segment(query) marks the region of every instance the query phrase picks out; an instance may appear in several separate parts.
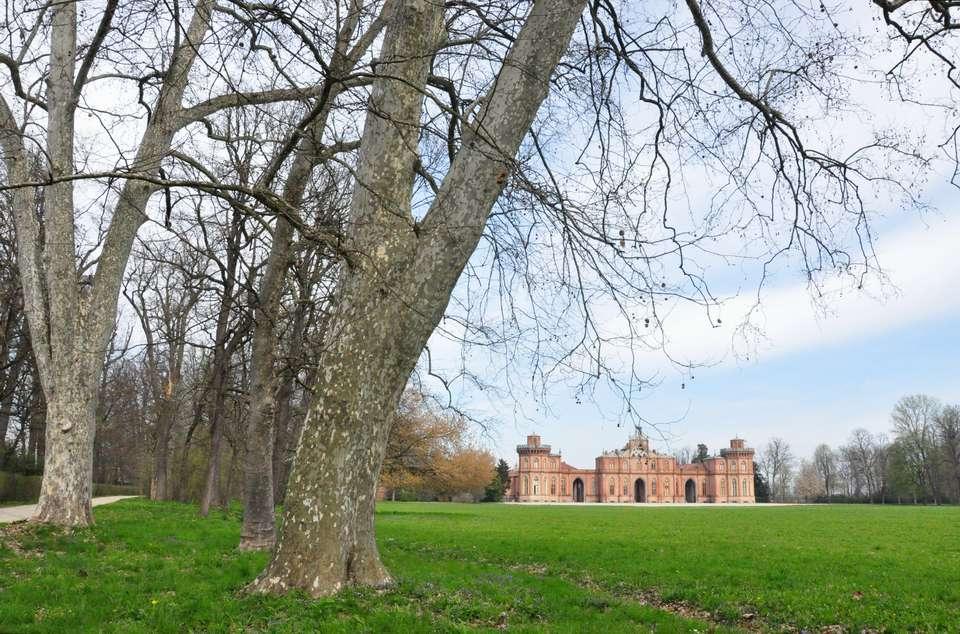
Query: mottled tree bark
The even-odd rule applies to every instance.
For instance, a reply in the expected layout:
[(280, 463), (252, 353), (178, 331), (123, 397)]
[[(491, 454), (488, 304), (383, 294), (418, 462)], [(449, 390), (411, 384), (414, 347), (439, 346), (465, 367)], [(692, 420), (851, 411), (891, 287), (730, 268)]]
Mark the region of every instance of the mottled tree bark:
[[(244, 464), (244, 514), (239, 549), (244, 550), (264, 550), (273, 548), (275, 541), (274, 493), (277, 394), (276, 353), (279, 344), (276, 327), (280, 316), (280, 304), (294, 233), (292, 224), (282, 216), (278, 216), (256, 307), (251, 364), (251, 404), (246, 427), (246, 448)], [(361, 11), (355, 10), (347, 16), (340, 28), (327, 79), (316, 107), (318, 112), (298, 146), (282, 194), (283, 200), (294, 209), (301, 205), (313, 169), (325, 158), (319, 142), (326, 127), (332, 104), (342, 88), (336, 79), (352, 70), (382, 27), (382, 16), (373, 22), (353, 48), (348, 45), (361, 19)]]
[(97, 399), (84, 389), (65, 398), (58, 394), (55, 399), (47, 399), (44, 473), (35, 520), (70, 526), (86, 526), (92, 522), (91, 498), (92, 492), (93, 448)]
[(335, 337), (322, 359), (324, 371), (317, 387), (317, 401), (309, 411), (288, 486), (284, 509), (283, 534), (270, 567), (255, 584), (258, 590), (273, 592), (299, 587), (317, 596), (337, 591), (347, 583), (379, 586), (389, 583), (390, 576), (380, 562), (373, 533), (373, 506), (390, 423), (399, 398), (418, 356), (413, 350), (423, 345), (430, 332), (421, 331), (419, 338), (406, 328), (410, 313), (393, 302), (382, 302), (381, 280), (360, 274), (347, 284), (354, 287), (337, 310), (336, 324), (332, 326)]
[(385, 32), (382, 56), (365, 123), (351, 213), (349, 252), (358, 254), (343, 270), (311, 407), (307, 417), (288, 486), (282, 529), (272, 561), (252, 585), (253, 591), (278, 593), (297, 588), (316, 596), (334, 593), (349, 584), (380, 586), (390, 583), (390, 576), (380, 560), (374, 534), (375, 493), (392, 419), (407, 381), (429, 337), (442, 316), (458, 278), (480, 239), (490, 210), (502, 190), (512, 160), (547, 93), (549, 79), (569, 42), (585, 4), (579, 0), (540, 0), (535, 3), (472, 127), (454, 160), (426, 217), (418, 226), (411, 214), (412, 182), (418, 158), (419, 124), (429, 59), (441, 33), (442, 6), (425, 0), (405, 0)]
[[(426, 82), (430, 52), (439, 40), (442, 6), (422, 0), (403, 1), (387, 27), (382, 58), (385, 72), (398, 80), (379, 79), (375, 85), (361, 145), (360, 182), (370, 186), (357, 186), (350, 211), (357, 228), (353, 239), (356, 250), (370, 257), (343, 272), (334, 316), (330, 324), (331, 342), (322, 355), (319, 382), (300, 440), (285, 499), (283, 533), (269, 567), (252, 585), (260, 592), (280, 592), (299, 587), (316, 596), (335, 592), (348, 583), (378, 586), (388, 584), (391, 578), (381, 563), (373, 536), (372, 516), (361, 518), (361, 510), (371, 510), (393, 410), (420, 351), (413, 352), (403, 319), (404, 303), (385, 300), (403, 284), (417, 244), (413, 225), (409, 220), (422, 90)], [(398, 345), (406, 350), (406, 354), (397, 354)]]

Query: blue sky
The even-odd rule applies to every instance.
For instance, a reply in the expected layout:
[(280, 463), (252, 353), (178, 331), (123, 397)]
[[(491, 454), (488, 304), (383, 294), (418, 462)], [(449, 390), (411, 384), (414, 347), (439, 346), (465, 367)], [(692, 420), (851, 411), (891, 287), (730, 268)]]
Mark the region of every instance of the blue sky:
[[(947, 212), (957, 191), (943, 188), (936, 199), (941, 211), (922, 213), (906, 211), (888, 216), (877, 229), (877, 253), (886, 277), (867, 284), (864, 290), (839, 289), (823, 303), (815, 303), (805, 282), (786, 271), (764, 290), (758, 321), (765, 338), (745, 349), (728, 330), (708, 327), (699, 308), (680, 306), (663, 326), (673, 354), (710, 365), (693, 371), (693, 379), (667, 363), (661, 352), (643, 352), (642, 364), (661, 379), (638, 403), (642, 416), (652, 423), (647, 430), (657, 448), (669, 451), (703, 442), (714, 452), (738, 434), (758, 449), (775, 435), (787, 439), (798, 456), (808, 456), (821, 441), (837, 447), (859, 426), (880, 433), (890, 429), (889, 414), (898, 397), (921, 391), (947, 401), (960, 402), (960, 261), (956, 239), (960, 234), (960, 217)], [(630, 430), (610, 415), (621, 407), (612, 395), (599, 393), (596, 402), (577, 403), (571, 390), (557, 385), (538, 401), (513, 394), (496, 398), (484, 393), (464, 393), (458, 405), (497, 422), (485, 441), (498, 456), (514, 462), (514, 447), (529, 433), (539, 433), (573, 465), (588, 467), (602, 450), (622, 446)], [(752, 303), (751, 288), (723, 304), (724, 324), (737, 324)], [(441, 346), (431, 341), (436, 357), (443, 356)]]
[[(757, 447), (774, 435), (788, 439), (797, 455), (809, 455), (819, 442), (840, 445), (857, 426), (884, 433), (889, 429), (889, 411), (901, 395), (922, 391), (947, 400), (960, 402), (960, 313), (954, 312), (947, 316), (919, 321), (867, 337), (791, 352), (771, 359), (740, 363), (730, 362), (695, 372), (695, 380), (667, 379), (646, 399), (644, 417), (660, 424), (649, 432), (658, 448), (671, 449), (704, 442), (714, 452), (732, 437), (740, 435)], [(508, 455), (527, 429), (539, 432), (574, 465), (589, 467), (600, 450), (621, 445), (629, 430), (595, 417), (592, 404), (575, 405), (572, 400), (565, 406), (558, 403), (555, 410), (565, 413), (552, 420), (546, 416), (540, 425), (506, 424), (501, 431), (501, 442), (496, 443), (499, 456)]]
[[(797, 456), (809, 456), (818, 443), (842, 444), (857, 427), (888, 433), (892, 407), (901, 396), (922, 391), (948, 402), (960, 402), (960, 239), (959, 189), (947, 184), (953, 165), (949, 160), (933, 164), (928, 175), (906, 166), (896, 174), (930, 207), (924, 211), (902, 208), (883, 187), (864, 186), (881, 274), (872, 276), (860, 291), (848, 279), (826, 279), (826, 298), (816, 302), (799, 268), (780, 261), (761, 297), (760, 309), (754, 312), (757, 261), (729, 257), (697, 262), (722, 304), (711, 309), (713, 318), (722, 317), (722, 328), (709, 323), (703, 308), (681, 302), (668, 303), (662, 333), (671, 358), (705, 366), (683, 375), (660, 351), (635, 350), (640, 374), (661, 379), (637, 404), (656, 447), (669, 452), (702, 442), (715, 452), (737, 434), (759, 449), (774, 435), (788, 440)], [(877, 28), (872, 10), (865, 4), (836, 19), (876, 47), (869, 59), (850, 57), (842, 75), (850, 81), (846, 108), (820, 110), (801, 101), (791, 105), (790, 113), (806, 113), (813, 117), (804, 131), (837, 154), (870, 143), (876, 131), (891, 131), (899, 138), (916, 140), (928, 154), (942, 156), (943, 123), (953, 129), (954, 120), (904, 100), (889, 84), (886, 73), (901, 58), (900, 46), (888, 42), (889, 33)], [(622, 446), (631, 430), (616, 425), (623, 405), (610, 393), (597, 392), (596, 401), (577, 401), (571, 389), (558, 384), (536, 400), (525, 389), (534, 370), (517, 366), (513, 392), (497, 395), (460, 386), (455, 404), (470, 413), (495, 423), (485, 442), (500, 457), (515, 461), (515, 446), (529, 433), (539, 433), (572, 464), (589, 468), (600, 451)], [(455, 377), (464, 363), (467, 370), (496, 385), (502, 380), (503, 360), (484, 358), (482, 353), (461, 357), (459, 344), (436, 332), (429, 343), (434, 366)], [(694, 167), (688, 167), (672, 205), (686, 205), (696, 219), (716, 192), (716, 185)], [(914, 55), (918, 81), (914, 88), (926, 102), (956, 104), (955, 96), (936, 78), (943, 70)], [(600, 312), (610, 340), (623, 331), (613, 311)], [(745, 322), (756, 328), (763, 338), (738, 339), (734, 327)], [(737, 255), (740, 240), (735, 233), (717, 252)], [(622, 362), (629, 351), (607, 347), (605, 353)]]

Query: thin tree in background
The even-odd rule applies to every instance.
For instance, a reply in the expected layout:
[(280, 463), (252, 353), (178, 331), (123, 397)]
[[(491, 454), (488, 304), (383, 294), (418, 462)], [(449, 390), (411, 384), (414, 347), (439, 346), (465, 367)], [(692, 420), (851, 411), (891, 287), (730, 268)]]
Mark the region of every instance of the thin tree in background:
[(813, 465), (823, 484), (823, 489), (826, 495), (829, 496), (834, 493), (835, 482), (837, 477), (837, 460), (834, 451), (826, 444), (821, 444), (816, 447), (813, 457)]
[(771, 438), (761, 450), (757, 457), (757, 462), (770, 488), (772, 501), (781, 501), (785, 500), (790, 489), (790, 485), (793, 475), (795, 459), (789, 444), (783, 438)]

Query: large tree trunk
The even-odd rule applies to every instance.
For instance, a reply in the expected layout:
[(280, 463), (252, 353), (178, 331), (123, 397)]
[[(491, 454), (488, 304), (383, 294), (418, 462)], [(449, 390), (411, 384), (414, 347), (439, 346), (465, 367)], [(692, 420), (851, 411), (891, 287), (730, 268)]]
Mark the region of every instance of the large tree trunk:
[(39, 501), (34, 520), (69, 526), (86, 526), (92, 523), (92, 512), (91, 508), (93, 455), (97, 399), (97, 390), (93, 389), (88, 395), (76, 394), (64, 397), (55, 397), (47, 400), (46, 435), (44, 469)]
[[(273, 548), (275, 541), (274, 505), (276, 488), (275, 449), (278, 425), (276, 419), (277, 399), (276, 353), (278, 345), (277, 327), (281, 311), (281, 299), (292, 246), (294, 227), (286, 218), (278, 216), (256, 307), (252, 359), (251, 405), (246, 428), (246, 449), (244, 463), (244, 513), (240, 550), (264, 550)], [(314, 140), (322, 137), (332, 104), (341, 89), (340, 84), (331, 80), (353, 67), (373, 40), (369, 37), (363, 38), (352, 51), (346, 47), (359, 22), (360, 12), (354, 12), (344, 22), (340, 30), (324, 96), (317, 105), (319, 112), (310, 124), (310, 131), (299, 143), (282, 195), (283, 200), (293, 208), (300, 206), (313, 169), (322, 159), (322, 152)], [(375, 35), (380, 26), (370, 25), (368, 35)], [(290, 399), (288, 394), (280, 397)]]
[(386, 30), (379, 66), (386, 74), (375, 82), (364, 127), (356, 186), (351, 204), (351, 239), (346, 251), (357, 255), (344, 267), (311, 405), (298, 448), (285, 501), (282, 529), (272, 561), (251, 586), (254, 591), (275, 593), (297, 588), (316, 596), (331, 594), (349, 584), (381, 586), (391, 581), (377, 551), (374, 530), (375, 495), (389, 431), (402, 391), (427, 341), (443, 314), (458, 278), (480, 239), (490, 210), (503, 188), (510, 163), (547, 93), (549, 78), (567, 46), (585, 5), (581, 0), (537, 0), (476, 120), (483, 122), (464, 141), (422, 223), (411, 217), (412, 182), (416, 168), (423, 89), (442, 22), (442, 5), (423, 0), (404, 0)]
[(341, 300), (333, 328), (336, 335), (322, 359), (323, 368), (298, 449), (285, 500), (283, 521), (284, 531), (271, 564), (254, 585), (259, 591), (282, 592), (290, 588), (301, 588), (316, 596), (335, 592), (348, 583), (381, 586), (390, 582), (390, 577), (380, 561), (373, 533), (373, 505), (389, 429), (399, 398), (429, 333), (406, 328), (409, 317), (393, 302), (383, 302), (381, 285), (362, 282)]

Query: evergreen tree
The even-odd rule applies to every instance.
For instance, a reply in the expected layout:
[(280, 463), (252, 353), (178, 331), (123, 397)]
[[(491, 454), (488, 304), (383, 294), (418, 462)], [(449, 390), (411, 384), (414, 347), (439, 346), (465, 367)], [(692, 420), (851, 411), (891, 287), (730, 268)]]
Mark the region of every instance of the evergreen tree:
[(485, 488), (484, 502), (498, 502), (502, 501), (509, 481), (509, 466), (504, 459), (500, 459), (496, 467), (496, 471), (493, 479), (489, 485)]
[(697, 444), (697, 451), (696, 455), (693, 459), (693, 463), (701, 463), (705, 462), (708, 457), (709, 459), (708, 447), (704, 444)]
[(761, 502), (765, 503), (770, 501), (770, 491), (769, 484), (762, 474), (756, 462), (754, 462), (754, 492), (756, 502)]

